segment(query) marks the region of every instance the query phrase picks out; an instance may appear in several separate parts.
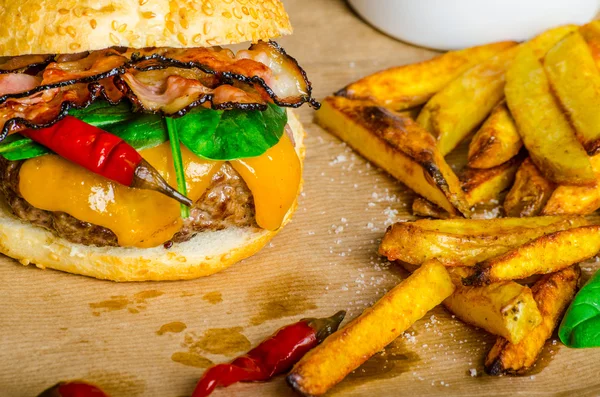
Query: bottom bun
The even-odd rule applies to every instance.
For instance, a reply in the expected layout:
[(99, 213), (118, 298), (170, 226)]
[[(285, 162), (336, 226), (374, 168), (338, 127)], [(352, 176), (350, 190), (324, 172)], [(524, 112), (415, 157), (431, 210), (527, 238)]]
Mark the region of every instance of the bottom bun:
[[(201, 232), (188, 241), (174, 244), (167, 250), (162, 245), (154, 248), (108, 247), (89, 246), (73, 243), (57, 236), (45, 229), (20, 220), (13, 216), (5, 203), (0, 204), (0, 252), (17, 260), (24, 265), (34, 264), (40, 268), (50, 268), (76, 274), (116, 281), (177, 280), (198, 278), (216, 273), (254, 254), (264, 247), (279, 232), (253, 228), (243, 228), (231, 227), (223, 230)], [(303, 142), (304, 130), (294, 113), (288, 109), (288, 123), (293, 133), (298, 154), (302, 163), (305, 151)], [(286, 215), (282, 227), (288, 223), (297, 206), (296, 200)]]

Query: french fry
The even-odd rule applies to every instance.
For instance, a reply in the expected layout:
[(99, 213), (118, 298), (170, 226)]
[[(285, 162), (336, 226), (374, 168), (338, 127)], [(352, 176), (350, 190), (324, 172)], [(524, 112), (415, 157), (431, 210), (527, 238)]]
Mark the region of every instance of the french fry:
[(471, 168), (481, 168), (486, 169), (496, 167), (508, 161), (518, 154), (523, 144), (513, 119), (505, 103), (505, 101), (496, 106), (488, 118), (473, 137), (470, 143), (468, 153), (468, 166)]
[(515, 46), (515, 42), (506, 41), (469, 48), (458, 51), (452, 51), (423, 62), (391, 68), (366, 77), (349, 85), (335, 94), (349, 98), (370, 100), (380, 105), (396, 110), (402, 110), (420, 105), (428, 101), (433, 95), (466, 70), (482, 61), (495, 55), (508, 48)]
[(559, 271), (579, 262), (586, 260), (596, 255), (600, 250), (600, 225), (589, 225), (556, 232), (542, 236), (504, 254), (476, 265), (474, 274), (462, 280), (465, 285), (482, 286), (494, 282), (509, 280), (522, 279), (535, 274), (546, 274)]
[(434, 138), (413, 120), (381, 107), (370, 105), (364, 101), (357, 101), (341, 97), (329, 97), (324, 100), (321, 108), (316, 114), (316, 119), (319, 124), (347, 143), (369, 160), (386, 171), (420, 195), (425, 197), (451, 214), (461, 213), (468, 216), (470, 211), (457, 177), (436, 148)]
[(489, 375), (517, 374), (523, 374), (535, 364), (536, 360), (543, 348), (546, 340), (550, 338), (562, 315), (574, 296), (580, 275), (579, 266), (575, 265), (552, 274), (546, 275), (533, 286), (533, 295), (542, 317), (542, 322), (518, 343), (512, 343), (504, 338), (499, 337), (485, 359), (485, 370)]
[(517, 172), (513, 186), (507, 195), (503, 204), (506, 215), (510, 217), (525, 217), (536, 216), (540, 214), (549, 200), (556, 186), (554, 183), (546, 179), (528, 157), (520, 166)]
[(445, 156), (449, 153), (470, 133), (481, 123), (504, 96), (505, 74), (519, 47), (512, 47), (495, 56), (476, 65), (459, 76), (431, 98), (424, 107), (417, 118), (417, 122), (436, 137), (439, 151)]
[(481, 287), (462, 286), (461, 279), (468, 276), (470, 268), (455, 267), (449, 270), (452, 279), (456, 286), (454, 293), (443, 302), (444, 306), (461, 320), (467, 323), (485, 330), (493, 334), (504, 337), (512, 343), (518, 343), (537, 326), (541, 323), (542, 318), (530, 289), (513, 281), (500, 282)]
[(589, 154), (593, 154), (600, 150), (600, 105), (600, 72), (597, 68), (588, 46), (582, 36), (576, 31), (565, 37), (548, 51), (544, 59), (544, 67), (551, 85), (556, 96), (569, 117), (578, 139)]
[(455, 288), (445, 267), (437, 261), (429, 261), (385, 295), (375, 304), (345, 326), (327, 338), (323, 343), (306, 354), (294, 367), (286, 379), (289, 385), (296, 391), (307, 396), (318, 396), (323, 394), (349, 374), (395, 339), (430, 310), (439, 304), (453, 292)]
[(589, 221), (582, 217), (549, 216), (545, 217), (484, 219), (480, 220), (452, 219), (444, 220), (420, 220), (412, 222), (403, 222), (392, 225), (385, 234), (379, 248), (379, 253), (392, 261), (398, 260), (412, 264), (419, 265), (428, 260), (437, 258), (447, 266), (473, 266), (478, 263), (505, 253), (541, 236), (562, 230), (570, 229), (589, 224)]
[(485, 169), (477, 169), (468, 167), (461, 173), (460, 178), (467, 202), (472, 206), (482, 203), (486, 203), (499, 198), (500, 193), (510, 187), (514, 183), (516, 173), (523, 158), (515, 157), (505, 163), (493, 168)]
[(595, 180), (591, 164), (586, 152), (576, 138), (573, 131), (551, 93), (549, 83), (544, 70), (532, 49), (525, 44), (519, 50), (513, 62), (507, 72), (507, 81), (505, 89), (507, 104), (514, 118), (524, 144), (528, 150), (532, 160), (545, 177), (557, 183), (584, 185), (594, 184)]
[(439, 219), (445, 219), (451, 218), (455, 217), (451, 215), (446, 211), (436, 205), (425, 199), (421, 197), (418, 197), (414, 199), (412, 206), (412, 211), (413, 215), (417, 216), (434, 218)]
[(595, 186), (582, 186), (562, 185), (557, 187), (553, 192), (543, 209), (542, 214), (546, 215), (563, 214), (574, 214), (585, 215), (593, 213), (600, 208), (600, 152), (590, 158), (596, 177), (597, 182)]

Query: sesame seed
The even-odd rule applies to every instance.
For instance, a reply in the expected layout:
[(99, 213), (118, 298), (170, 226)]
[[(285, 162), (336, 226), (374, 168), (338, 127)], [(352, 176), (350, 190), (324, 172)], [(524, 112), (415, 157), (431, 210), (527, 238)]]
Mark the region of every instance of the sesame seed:
[(109, 38), (112, 43), (116, 45), (120, 44), (120, 41), (118, 37), (112, 33), (109, 33)]

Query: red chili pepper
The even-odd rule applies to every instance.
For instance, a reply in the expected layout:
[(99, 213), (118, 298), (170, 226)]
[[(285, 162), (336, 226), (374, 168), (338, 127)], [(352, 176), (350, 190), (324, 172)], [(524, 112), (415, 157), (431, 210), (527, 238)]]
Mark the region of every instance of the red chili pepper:
[(72, 382), (61, 382), (53, 386), (41, 393), (38, 397), (107, 397), (109, 396), (96, 386), (79, 381), (74, 381)]
[(19, 132), (46, 147), (62, 157), (82, 166), (95, 173), (126, 186), (155, 190), (160, 192), (188, 206), (193, 205), (192, 201), (171, 187), (153, 167), (143, 159), (141, 155), (131, 146), (117, 136), (86, 123), (72, 116), (68, 116), (50, 127), (36, 130), (29, 129)]
[(328, 336), (337, 330), (345, 315), (345, 311), (340, 311), (331, 317), (322, 319), (304, 319), (298, 322), (279, 329), (272, 336), (244, 355), (237, 358), (228, 364), (219, 364), (207, 370), (198, 383), (191, 397), (204, 397), (210, 395), (217, 386), (226, 387), (236, 382), (265, 381), (276, 375), (287, 371), (302, 357), (309, 351), (320, 343)]

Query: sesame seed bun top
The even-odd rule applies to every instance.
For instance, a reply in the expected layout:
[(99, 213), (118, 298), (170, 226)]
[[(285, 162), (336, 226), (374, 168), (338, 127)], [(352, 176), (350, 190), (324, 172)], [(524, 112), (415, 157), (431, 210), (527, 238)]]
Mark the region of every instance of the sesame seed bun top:
[(0, 0), (0, 56), (12, 56), (32, 54), (64, 54), (97, 50), (114, 46), (135, 48), (154, 47), (204, 47), (270, 39), (293, 32), (289, 19), (280, 0), (48, 0), (28, 1)]

